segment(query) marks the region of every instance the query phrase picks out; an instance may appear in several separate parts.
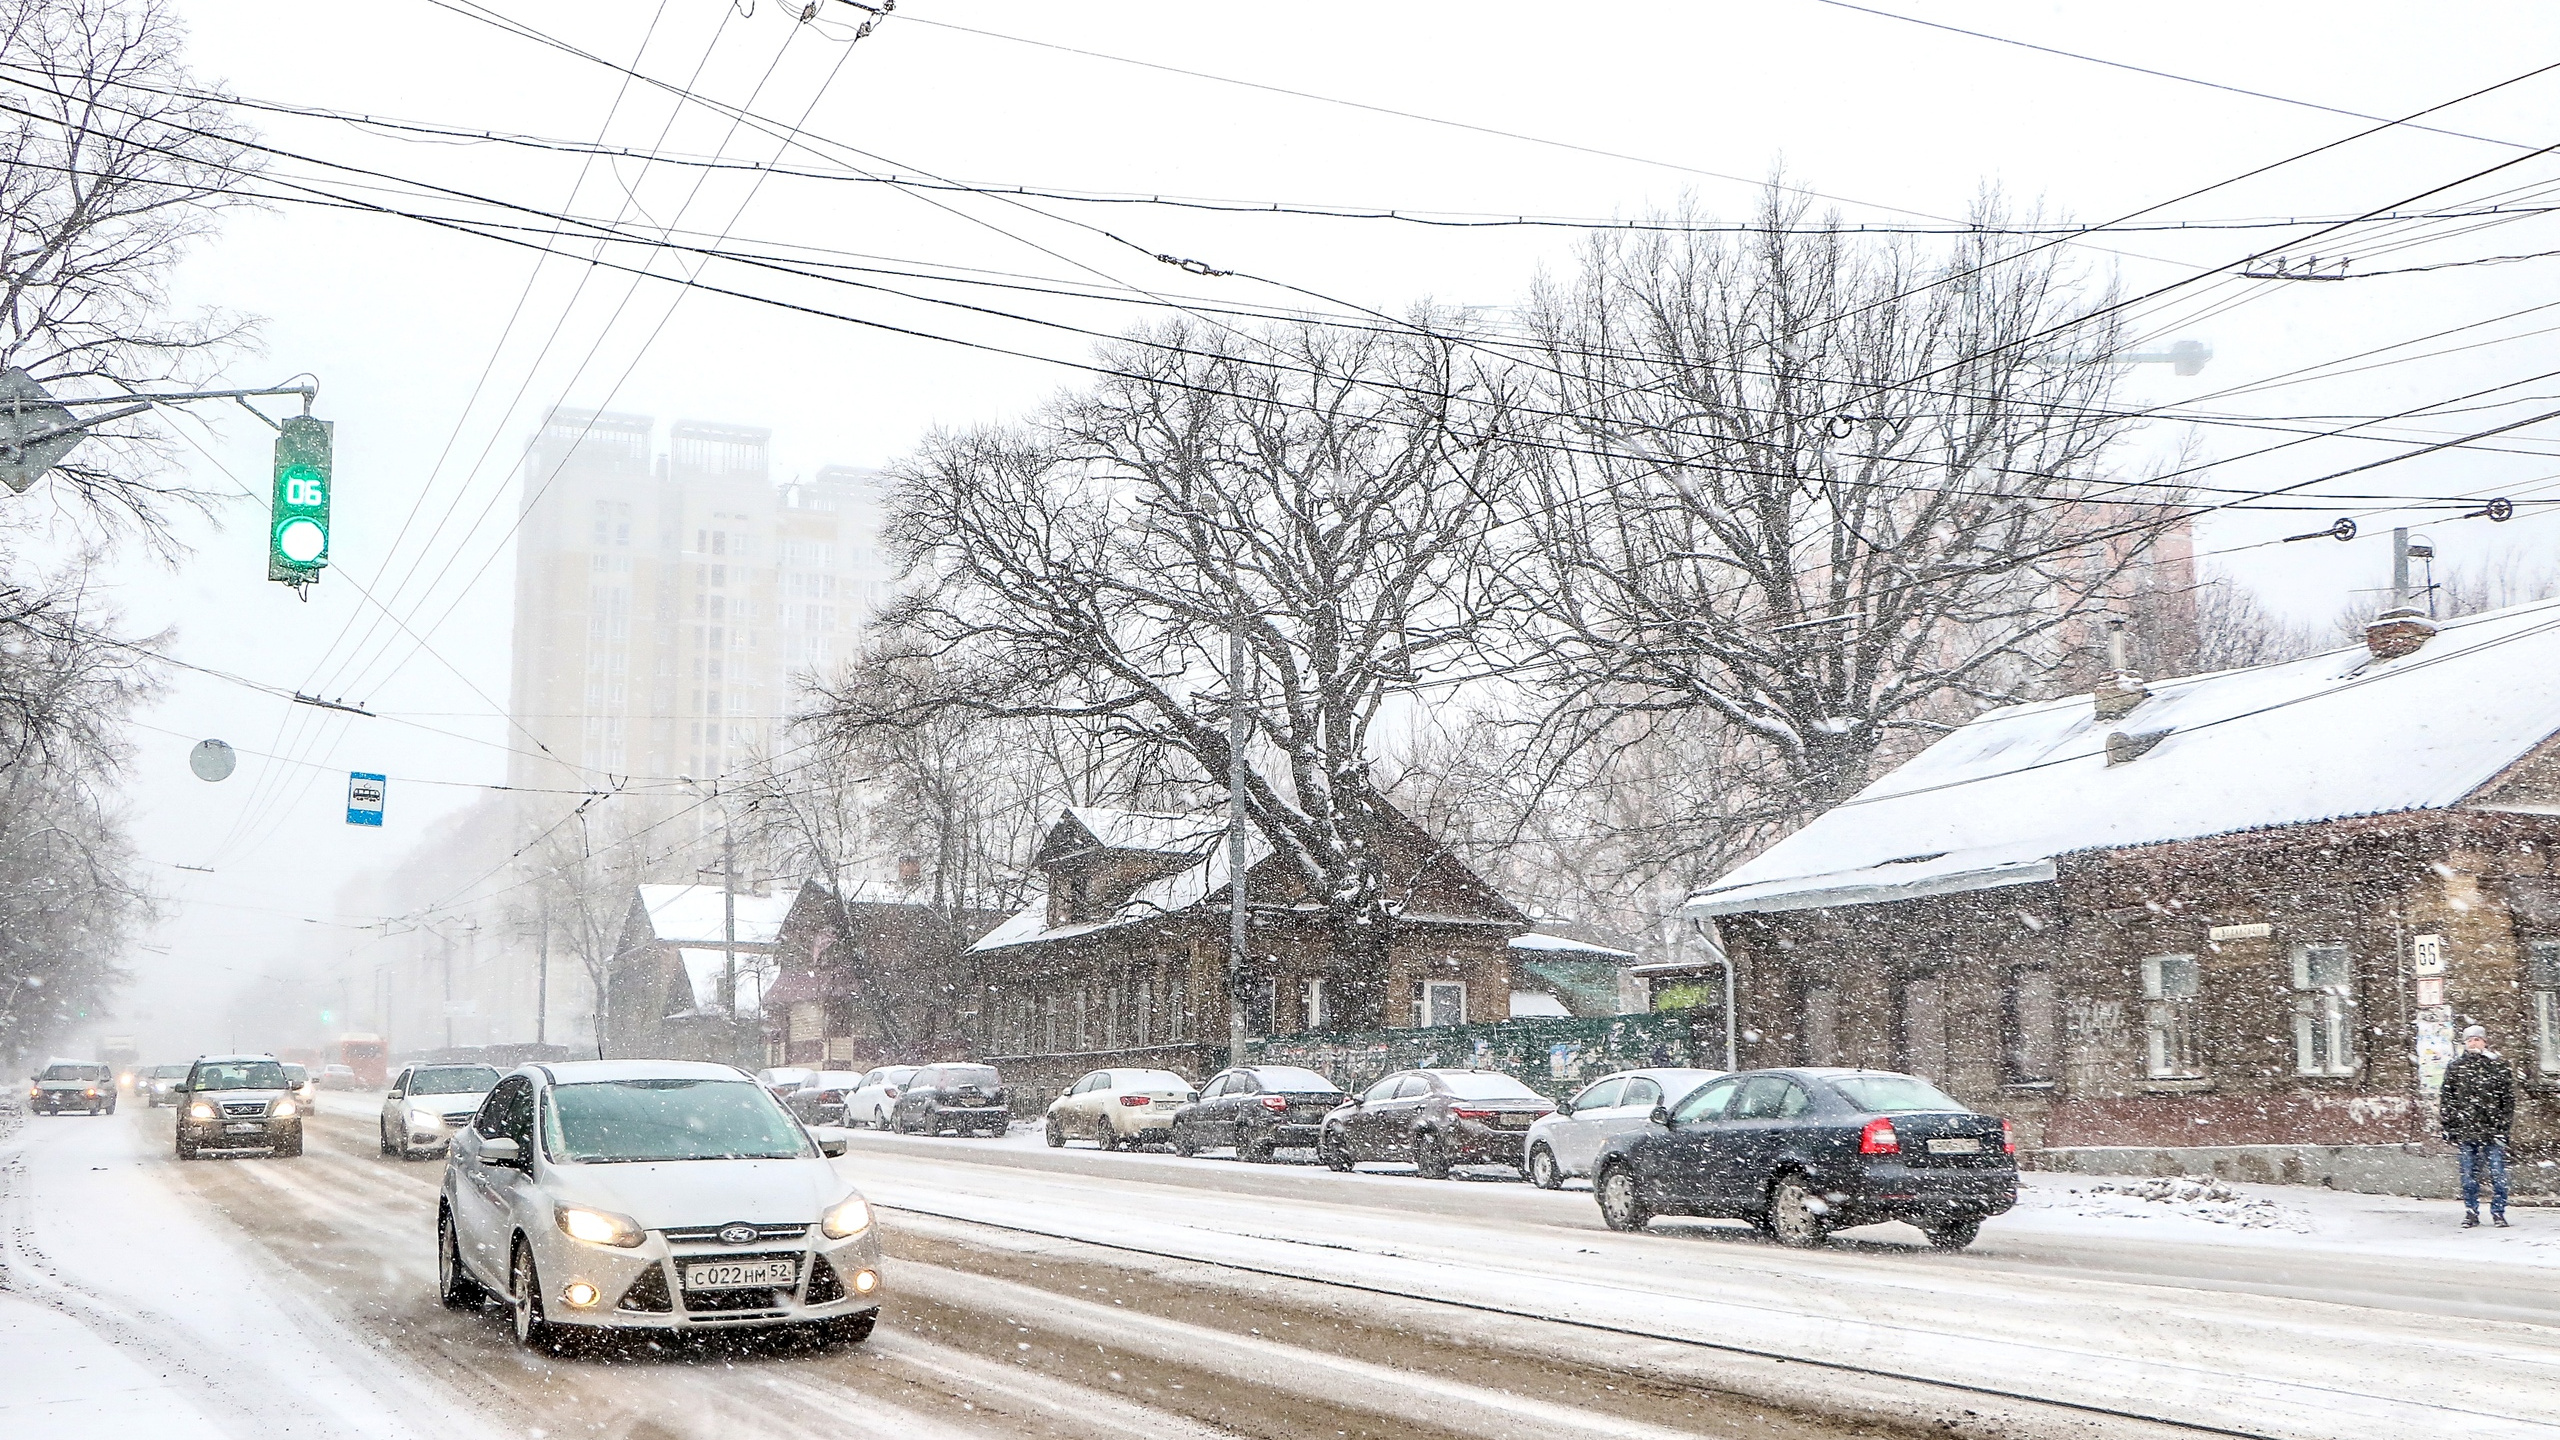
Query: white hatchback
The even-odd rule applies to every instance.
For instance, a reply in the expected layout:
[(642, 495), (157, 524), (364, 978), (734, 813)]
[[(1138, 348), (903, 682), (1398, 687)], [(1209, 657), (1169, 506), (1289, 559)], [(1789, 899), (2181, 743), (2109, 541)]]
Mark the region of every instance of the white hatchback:
[(1588, 1176), (1600, 1151), (1610, 1138), (1649, 1125), (1656, 1107), (1674, 1105), (1703, 1084), (1722, 1075), (1721, 1071), (1677, 1068), (1650, 1068), (1612, 1073), (1592, 1082), (1553, 1112), (1532, 1122), (1527, 1138), (1526, 1173), (1541, 1188), (1558, 1189), (1567, 1177)]
[(446, 1306), (469, 1309), (493, 1294), (508, 1305), (520, 1344), (553, 1351), (573, 1328), (670, 1330), (810, 1325), (835, 1341), (867, 1338), (879, 1310), (880, 1248), (869, 1205), (831, 1163), (850, 1137), (840, 1130), (804, 1128), (757, 1080), (732, 1067), (698, 1061), (590, 1061), (528, 1065), (506, 1075), (452, 1144), (438, 1214), (438, 1283)]
[(857, 1086), (845, 1096), (843, 1107), (844, 1123), (850, 1126), (866, 1125), (878, 1129), (888, 1129), (888, 1118), (905, 1088), (923, 1066), (891, 1065), (873, 1069), (862, 1076)]

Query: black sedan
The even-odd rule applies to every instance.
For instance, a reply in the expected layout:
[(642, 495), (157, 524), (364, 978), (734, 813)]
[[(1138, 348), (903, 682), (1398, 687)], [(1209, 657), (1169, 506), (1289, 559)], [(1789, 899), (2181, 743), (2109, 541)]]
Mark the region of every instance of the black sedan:
[(1325, 1117), (1317, 1145), (1320, 1158), (1332, 1169), (1346, 1172), (1362, 1161), (1410, 1160), (1423, 1178), (1446, 1179), (1454, 1165), (1497, 1164), (1517, 1168), (1524, 1163), (1525, 1136), (1532, 1122), (1555, 1109), (1553, 1103), (1510, 1076), (1496, 1072), (1452, 1069), (1423, 1069), (1391, 1074)]
[(1198, 1099), (1176, 1111), (1169, 1138), (1174, 1151), (1187, 1156), (1204, 1149), (1232, 1146), (1239, 1161), (1268, 1162), (1276, 1148), (1316, 1145), (1324, 1116), (1348, 1099), (1338, 1086), (1317, 1072), (1289, 1066), (1247, 1066), (1222, 1071), (1203, 1087)]
[(896, 1133), (938, 1135), (947, 1131), (1003, 1135), (1010, 1124), (1007, 1092), (996, 1068), (981, 1064), (951, 1063), (927, 1066), (914, 1075), (888, 1116), (889, 1128)]
[(1640, 1230), (1657, 1214), (1747, 1219), (1784, 1245), (1822, 1244), (1832, 1230), (1897, 1218), (1917, 1226), (1941, 1249), (1959, 1249), (1973, 1241), (1984, 1219), (2011, 1209), (2018, 1193), (2014, 1144), (2006, 1120), (1972, 1111), (1919, 1077), (1873, 1070), (1794, 1069), (1733, 1074), (1702, 1087), (1643, 1129), (1609, 1140), (1595, 1163), (1595, 1191), (1605, 1222), (1615, 1230)]

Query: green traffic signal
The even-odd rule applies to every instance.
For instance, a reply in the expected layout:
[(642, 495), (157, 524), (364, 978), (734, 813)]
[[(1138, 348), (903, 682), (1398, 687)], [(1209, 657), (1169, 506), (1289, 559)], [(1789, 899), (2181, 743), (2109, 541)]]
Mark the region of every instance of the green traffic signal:
[(327, 565), (333, 424), (305, 415), (284, 419), (274, 449), (274, 482), (271, 500), (269, 579), (298, 587), (312, 584)]

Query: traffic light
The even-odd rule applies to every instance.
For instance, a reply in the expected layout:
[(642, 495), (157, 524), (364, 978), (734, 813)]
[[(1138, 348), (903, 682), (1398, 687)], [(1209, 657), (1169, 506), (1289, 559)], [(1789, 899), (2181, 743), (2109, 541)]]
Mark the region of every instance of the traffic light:
[(332, 444), (332, 423), (305, 415), (285, 418), (275, 443), (270, 535), (269, 579), (300, 588), (314, 583), (328, 563)]

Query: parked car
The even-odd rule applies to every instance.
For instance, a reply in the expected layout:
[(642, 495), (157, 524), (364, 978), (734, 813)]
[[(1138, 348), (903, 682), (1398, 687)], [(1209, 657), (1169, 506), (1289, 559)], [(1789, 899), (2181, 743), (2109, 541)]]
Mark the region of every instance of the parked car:
[(819, 1071), (786, 1098), (786, 1104), (804, 1123), (836, 1126), (844, 1124), (845, 1099), (865, 1078), (858, 1072)]
[(1540, 1188), (1557, 1189), (1567, 1177), (1588, 1177), (1606, 1140), (1650, 1125), (1656, 1108), (1677, 1104), (1702, 1085), (1723, 1075), (1723, 1071), (1688, 1069), (1638, 1069), (1603, 1075), (1568, 1100), (1559, 1102), (1554, 1113), (1532, 1123), (1527, 1139), (1527, 1175)]
[(293, 1097), (283, 1065), (270, 1055), (235, 1055), (198, 1058), (185, 1080), (175, 1127), (175, 1153), (177, 1160), (192, 1160), (205, 1150), (265, 1149), (275, 1157), (297, 1157), (303, 1149), (303, 1112)]
[(870, 1206), (830, 1163), (850, 1137), (836, 1128), (806, 1129), (761, 1084), (733, 1066), (683, 1061), (583, 1061), (530, 1064), (504, 1076), (450, 1150), (437, 1213), (438, 1285), (445, 1306), (467, 1310), (494, 1296), (508, 1308), (519, 1344), (552, 1352), (577, 1328), (674, 1330), (808, 1325), (832, 1341), (858, 1341), (870, 1335), (879, 1310), (880, 1248)]
[(1046, 1108), (1045, 1139), (1051, 1147), (1062, 1146), (1068, 1138), (1090, 1138), (1107, 1150), (1138, 1146), (1169, 1135), (1178, 1110), (1195, 1097), (1190, 1082), (1174, 1072), (1154, 1069), (1099, 1069), (1080, 1078)]
[(1526, 1134), (1536, 1119), (1552, 1111), (1555, 1104), (1512, 1077), (1498, 1072), (1457, 1069), (1422, 1069), (1391, 1074), (1324, 1117), (1317, 1143), (1319, 1156), (1334, 1170), (1347, 1171), (1361, 1161), (1410, 1161), (1425, 1178), (1447, 1179), (1453, 1166), (1491, 1164), (1519, 1167), (1524, 1163)]
[(182, 1064), (152, 1066), (143, 1072), (136, 1085), (136, 1090), (144, 1095), (148, 1108), (179, 1104), (178, 1086), (188, 1074), (190, 1066)]
[(328, 1090), (352, 1090), (360, 1088), (360, 1078), (352, 1067), (344, 1064), (328, 1064), (323, 1067), (318, 1077), (321, 1088)]
[(815, 1069), (797, 1067), (775, 1067), (758, 1071), (754, 1078), (779, 1100), (787, 1102), (789, 1096), (817, 1074)]
[(32, 1113), (54, 1115), (75, 1111), (93, 1115), (115, 1113), (117, 1093), (112, 1067), (99, 1063), (57, 1059), (49, 1061), (44, 1069), (31, 1076), (27, 1105)]
[(381, 1153), (405, 1160), (429, 1157), (447, 1150), (452, 1136), (468, 1123), (501, 1076), (492, 1066), (471, 1064), (419, 1064), (406, 1067), (393, 1078), (380, 1109), (378, 1138)]
[(306, 1115), (315, 1110), (318, 1087), (317, 1081), (305, 1066), (289, 1062), (284, 1064), (283, 1068), (298, 1105)]
[(1984, 1219), (2013, 1207), (2018, 1186), (2014, 1141), (2007, 1121), (1972, 1111), (1917, 1076), (1872, 1070), (1794, 1069), (1727, 1075), (1660, 1112), (1657, 1122), (1607, 1142), (1597, 1160), (1596, 1196), (1604, 1219), (1613, 1229), (1639, 1230), (1658, 1214), (1748, 1219), (1783, 1245), (1818, 1246), (1833, 1230), (1898, 1218), (1919, 1227), (1939, 1249), (1961, 1249), (1975, 1238)]
[(889, 1128), (900, 1133), (940, 1134), (946, 1131), (1002, 1135), (1010, 1124), (1007, 1094), (996, 1068), (982, 1064), (956, 1063), (921, 1067), (893, 1104), (888, 1117)]
[(1201, 1088), (1197, 1100), (1175, 1111), (1169, 1137), (1173, 1150), (1186, 1156), (1205, 1149), (1232, 1146), (1239, 1161), (1269, 1162), (1276, 1148), (1315, 1146), (1325, 1116), (1349, 1098), (1337, 1085), (1316, 1071), (1286, 1066), (1244, 1066), (1222, 1071)]
[(862, 1076), (858, 1085), (845, 1099), (845, 1124), (868, 1126), (885, 1129), (891, 1109), (922, 1066), (892, 1065), (876, 1068)]

